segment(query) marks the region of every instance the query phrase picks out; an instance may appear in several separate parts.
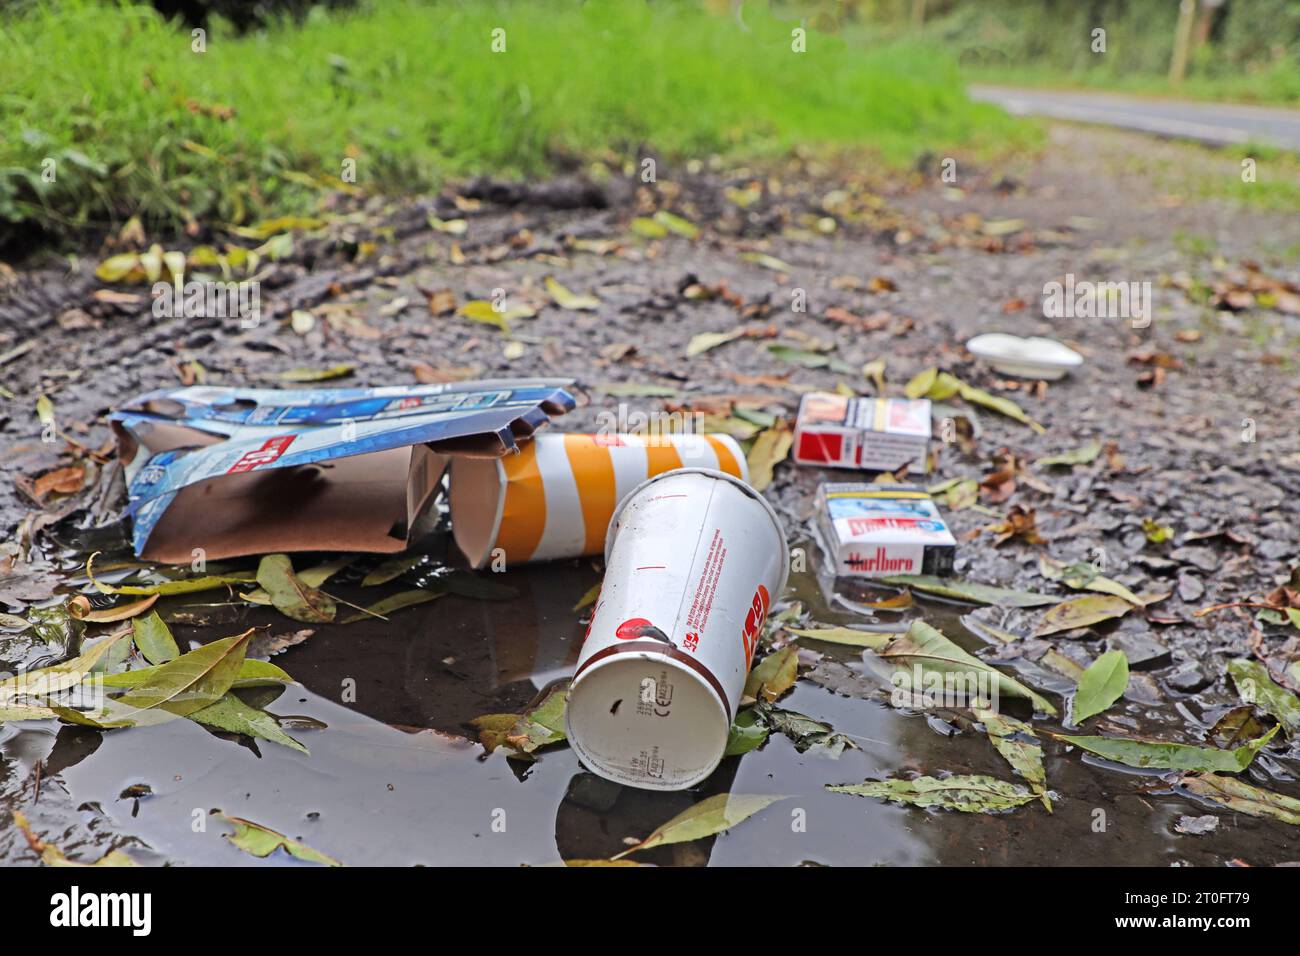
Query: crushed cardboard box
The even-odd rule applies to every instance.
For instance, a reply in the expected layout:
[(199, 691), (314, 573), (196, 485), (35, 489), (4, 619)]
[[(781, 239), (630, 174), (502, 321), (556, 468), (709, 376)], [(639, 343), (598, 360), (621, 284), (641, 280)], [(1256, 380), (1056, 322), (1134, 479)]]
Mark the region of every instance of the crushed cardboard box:
[(411, 526), (434, 498), (450, 455), (496, 458), (518, 450), (518, 441), (575, 406), (570, 379), (526, 379), (367, 388), (282, 390), (199, 386), (162, 390), (142, 395), (114, 411), (110, 418), (126, 473), (134, 552), (141, 558), (166, 563), (189, 563), (199, 550), (209, 560), (259, 553), (314, 550), (394, 553), (407, 547)]

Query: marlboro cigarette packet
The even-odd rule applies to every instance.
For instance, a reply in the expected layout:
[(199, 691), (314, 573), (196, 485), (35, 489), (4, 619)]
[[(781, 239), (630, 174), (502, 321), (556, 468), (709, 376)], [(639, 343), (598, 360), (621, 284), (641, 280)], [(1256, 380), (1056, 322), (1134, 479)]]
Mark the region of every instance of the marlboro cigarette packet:
[(946, 574), (951, 572), (955, 555), (955, 540), (930, 496), (922, 487), (911, 485), (883, 485), (859, 483), (823, 483), (818, 490), (817, 511), (820, 529), (834, 564), (836, 575), (844, 577), (879, 577), (900, 574)]
[(931, 406), (928, 400), (852, 397), (831, 393), (813, 392), (803, 396), (798, 413), (793, 445), (795, 461), (799, 464), (884, 471), (896, 471), (906, 465), (911, 474), (924, 474), (929, 470), (928, 449), (931, 432)]

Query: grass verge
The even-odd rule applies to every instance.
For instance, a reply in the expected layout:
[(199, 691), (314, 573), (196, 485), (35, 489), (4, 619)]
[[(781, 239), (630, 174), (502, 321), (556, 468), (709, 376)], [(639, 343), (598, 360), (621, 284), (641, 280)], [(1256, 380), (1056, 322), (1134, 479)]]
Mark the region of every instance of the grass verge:
[(0, 101), (0, 228), (31, 227), (63, 236), (114, 225), (136, 215), (150, 228), (197, 227), (305, 210), (323, 191), (340, 187), (353, 160), (357, 188), (381, 192), (427, 188), (452, 175), (536, 175), (574, 158), (624, 160), (650, 152), (674, 158), (778, 153), (799, 145), (866, 147), (883, 164), (904, 164), (919, 153), (963, 146), (977, 150), (1033, 142), (1036, 128), (965, 98), (955, 63), (932, 50), (897, 42), (862, 50), (835, 37), (809, 33), (806, 53), (793, 52), (791, 30), (799, 25), (750, 10), (745, 31), (732, 18), (711, 16), (693, 2), (590, 0), (585, 5), (394, 0), (342, 15), (315, 10), (301, 26), (282, 25), (240, 38), (215, 28), (199, 53), (190, 34), (164, 22), (148, 8), (63, 0), (0, 21), (0, 59), (6, 74)]

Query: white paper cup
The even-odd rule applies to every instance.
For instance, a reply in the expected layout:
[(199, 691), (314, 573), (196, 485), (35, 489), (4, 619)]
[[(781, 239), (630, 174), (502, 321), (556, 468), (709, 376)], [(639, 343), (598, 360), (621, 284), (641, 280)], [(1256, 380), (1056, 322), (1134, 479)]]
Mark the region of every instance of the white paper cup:
[(497, 459), (455, 457), (451, 466), (449, 501), (454, 539), (473, 568), (485, 567), (498, 554), (509, 564), (601, 554), (608, 528), (618, 502), (649, 477), (684, 466), (717, 469), (747, 480), (747, 462), (735, 440), (726, 434), (687, 434), (645, 437), (637, 434), (583, 434), (548, 432), (522, 444), (519, 454)]
[(761, 495), (740, 479), (711, 469), (682, 468), (646, 480), (622, 500), (607, 533), (605, 578), (570, 689), (566, 713), (567, 738), (585, 767), (615, 782), (646, 789), (679, 790), (705, 780), (720, 762), (765, 616), (784, 588), (789, 570), (788, 545), (778, 517)]

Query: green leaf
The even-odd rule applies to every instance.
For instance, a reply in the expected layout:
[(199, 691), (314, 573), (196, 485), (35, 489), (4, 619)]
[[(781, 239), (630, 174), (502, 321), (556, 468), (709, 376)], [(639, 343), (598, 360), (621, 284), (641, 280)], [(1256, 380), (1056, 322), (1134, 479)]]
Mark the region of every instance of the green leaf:
[(1300, 825), (1300, 800), (1260, 788), (1234, 777), (1210, 773), (1203, 775), (1186, 775), (1179, 780), (1180, 785), (1189, 792), (1208, 801), (1251, 816), (1276, 819), (1292, 825)]
[(792, 687), (797, 677), (797, 647), (789, 645), (768, 655), (749, 672), (742, 697), (758, 700), (775, 701)]
[(395, 611), (408, 607), (430, 602), (443, 596), (445, 592), (422, 589), (414, 589), (397, 593), (381, 600), (365, 608), (363, 612), (355, 614), (343, 619), (341, 623), (352, 623), (369, 618), (384, 617)]
[(370, 587), (387, 583), (402, 575), (426, 561), (426, 555), (420, 554), (411, 556), (394, 558), (385, 561), (368, 573), (361, 582), (361, 587)]
[(324, 368), (297, 367), (286, 371), (278, 375), (281, 381), (301, 383), (325, 381), (350, 376), (355, 372), (355, 366), (351, 364), (339, 364)]
[(1037, 459), (1035, 465), (1041, 468), (1057, 466), (1070, 466), (1088, 464), (1095, 460), (1103, 449), (1100, 442), (1093, 440), (1075, 449), (1058, 454)]
[(1014, 590), (970, 582), (960, 581), (929, 575), (895, 575), (878, 579), (886, 584), (909, 587), (926, 593), (980, 604), (1017, 607), (1032, 607), (1055, 603), (1059, 599), (1054, 596)]
[(1127, 658), (1123, 651), (1116, 650), (1103, 653), (1085, 670), (1078, 683), (1072, 706), (1072, 722), (1077, 725), (1090, 717), (1103, 712), (1122, 696), (1129, 682), (1129, 667)]
[(936, 807), (964, 812), (978, 812), (991, 813), (1012, 809), (1036, 799), (1036, 795), (1025, 787), (983, 775), (952, 775), (944, 778), (923, 776), (910, 780), (896, 778), (853, 785), (827, 785), (826, 789), (835, 792), (895, 801), (918, 807)]
[(720, 833), (737, 825), (768, 806), (787, 798), (786, 796), (717, 794), (695, 804), (657, 829), (643, 841), (611, 858), (617, 860), (631, 853), (663, 845), (693, 841)]
[(788, 629), (790, 633), (800, 637), (848, 646), (867, 648), (877, 650), (884, 647), (896, 635), (891, 632), (867, 632), (844, 627), (805, 629)]
[(1052, 812), (1052, 803), (1047, 793), (1045, 771), (1042, 760), (1042, 748), (1032, 728), (1028, 723), (985, 709), (975, 711), (975, 718), (984, 724), (990, 740), (994, 747), (1027, 782), (1048, 811)]
[(563, 309), (573, 311), (593, 311), (598, 309), (600, 305), (600, 300), (593, 296), (574, 293), (549, 275), (544, 281), (544, 286), (556, 305)]
[(910, 668), (919, 664), (924, 675), (925, 671), (969, 677), (982, 674), (996, 683), (999, 693), (1027, 698), (1041, 711), (1055, 716), (1057, 708), (1036, 692), (968, 653), (936, 629), (921, 620), (912, 621), (907, 633), (897, 636), (884, 648), (876, 652), (878, 657), (894, 665), (898, 665), (894, 675), (895, 681), (900, 675), (907, 681), (911, 680)]
[(989, 409), (1027, 425), (1036, 432), (1040, 434), (1047, 432), (1043, 426), (1029, 418), (1027, 414), (1014, 402), (1002, 396), (996, 396), (984, 390), (969, 385), (963, 382), (960, 388), (960, 395), (966, 401)]
[(770, 485), (776, 465), (786, 460), (793, 442), (793, 433), (784, 421), (779, 421), (776, 425), (761, 432), (754, 441), (747, 455), (747, 463), (750, 476), (750, 484), (756, 491), (762, 491)]
[(139, 865), (123, 852), (118, 850), (111, 851), (94, 863), (86, 863), (70, 860), (61, 849), (41, 839), (34, 831), (23, 813), (15, 810), (12, 814), (14, 824), (22, 833), (30, 847), (41, 854), (42, 863), (47, 866), (76, 868), (89, 867), (134, 867)]
[(778, 359), (800, 365), (806, 368), (813, 369), (827, 367), (832, 363), (830, 357), (821, 353), (798, 349), (790, 346), (778, 343), (774, 343), (767, 346), (767, 350)]
[(662, 225), (669, 231), (686, 239), (693, 240), (699, 236), (699, 228), (684, 218), (664, 210), (659, 210), (654, 215), (654, 221)]
[(334, 867), (343, 866), (341, 862), (283, 834), (243, 818), (230, 816), (223, 813), (220, 817), (235, 826), (235, 832), (225, 836), (233, 845), (255, 857), (264, 858), (282, 848), (295, 857), (302, 860)]
[(598, 598), (602, 589), (603, 582), (599, 582), (593, 585), (580, 597), (571, 610), (576, 612), (594, 604)]
[(1093, 594), (1063, 602), (1048, 610), (1044, 615), (1035, 636), (1043, 636), (1084, 627), (1123, 616), (1134, 608), (1133, 604), (1118, 596), (1106, 594)]
[(728, 332), (708, 332), (695, 334), (690, 341), (687, 348), (687, 357), (693, 357), (734, 340), (744, 334), (744, 329), (735, 329)]
[(661, 223), (646, 217), (637, 217), (630, 222), (630, 231), (644, 238), (653, 239), (665, 238), (668, 234), (668, 228)]
[(168, 627), (155, 611), (146, 616), (132, 621), (134, 644), (148, 662), (155, 665), (163, 664), (174, 659), (180, 655), (180, 651)]
[(564, 719), (568, 693), (568, 685), (554, 687), (535, 708), (524, 714), (490, 714), (468, 721), (479, 730), (479, 738), (487, 753), (491, 753), (498, 747), (509, 747), (513, 755), (532, 760), (531, 754), (543, 747), (562, 742), (567, 739)]
[(228, 693), (216, 702), (186, 715), (192, 720), (214, 729), (256, 737), (284, 745), (309, 755), (306, 747), (282, 730), (275, 716), (263, 710), (252, 707), (232, 693)]
[[(81, 684), (91, 672), (100, 659), (128, 633), (124, 630), (97, 643), (73, 659), (48, 667), (22, 673), (0, 682), (0, 705), (11, 707), (29, 707), (20, 702), (23, 697), (47, 697)], [(24, 719), (12, 717), (8, 719)]]
[(1300, 698), (1289, 690), (1273, 681), (1266, 667), (1261, 662), (1239, 657), (1228, 664), (1228, 671), (1242, 700), (1256, 705), (1279, 721), (1289, 736), (1295, 736), (1300, 730)]
[(762, 745), (768, 738), (769, 732), (765, 725), (757, 722), (753, 709), (747, 709), (740, 712), (730, 729), (724, 756), (737, 756), (751, 751)]
[(262, 557), (257, 574), (258, 584), (268, 593), (274, 606), (285, 615), (295, 620), (312, 623), (327, 623), (333, 621), (338, 610), (334, 601), (322, 592), (306, 584), (294, 574), (292, 564), (288, 556), (283, 554), (272, 554)]
[(1109, 760), (1142, 769), (1178, 770), (1206, 772), (1239, 772), (1247, 768), (1259, 750), (1280, 730), (1275, 726), (1271, 731), (1254, 741), (1232, 750), (1221, 750), (1209, 747), (1126, 738), (1091, 736), (1054, 735), (1059, 739)]
[[(141, 721), (156, 722), (153, 716), (141, 717), (145, 711), (160, 710), (172, 715), (186, 716), (218, 700), (230, 690), (241, 670), (248, 642), (255, 630), (250, 628), (242, 634), (212, 642), (154, 668), (145, 669), (144, 679), (130, 686), (128, 693), (119, 698), (106, 701), (106, 719), (88, 718), (92, 726), (130, 726)], [(105, 684), (111, 686), (109, 681), (125, 675), (111, 675), (105, 678)]]
[[(245, 658), (242, 662), (232, 687), (238, 689), (243, 687), (264, 686), (272, 684), (293, 683), (293, 679), (278, 666), (266, 661)], [(157, 678), (163, 665), (131, 669), (113, 674), (107, 674), (102, 677), (103, 686), (111, 688), (134, 688)]]
[(1135, 605), (1141, 605), (1145, 603), (1142, 598), (1121, 584), (1101, 575), (1095, 566), (1087, 562), (1077, 562), (1068, 566), (1062, 563), (1047, 557), (1041, 557), (1039, 561), (1039, 572), (1046, 578), (1053, 581), (1059, 581), (1076, 590), (1087, 590), (1115, 595)]
[(767, 254), (756, 252), (748, 252), (741, 255), (743, 260), (777, 272), (789, 273), (793, 271), (793, 267), (778, 258)]
[(848, 737), (835, 731), (828, 725), (796, 712), (785, 710), (761, 703), (754, 710), (755, 718), (770, 731), (782, 733), (794, 743), (797, 752), (802, 753), (814, 750), (837, 759), (845, 748), (856, 748), (856, 744)]
[(93, 562), (100, 552), (96, 552), (87, 559), (86, 569), (87, 577), (101, 594), (158, 595), (164, 596), (204, 591), (226, 586), (248, 583), (254, 579), (254, 575), (250, 573), (237, 573), (225, 575), (211, 575), (198, 578), (172, 580), (150, 585), (111, 585), (95, 579), (93, 573)]

